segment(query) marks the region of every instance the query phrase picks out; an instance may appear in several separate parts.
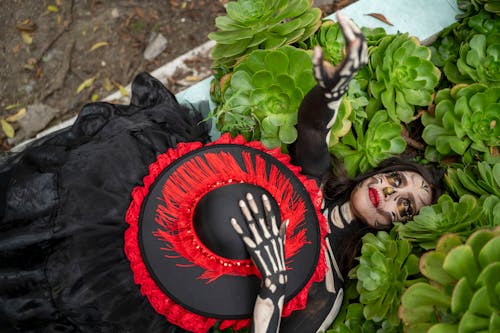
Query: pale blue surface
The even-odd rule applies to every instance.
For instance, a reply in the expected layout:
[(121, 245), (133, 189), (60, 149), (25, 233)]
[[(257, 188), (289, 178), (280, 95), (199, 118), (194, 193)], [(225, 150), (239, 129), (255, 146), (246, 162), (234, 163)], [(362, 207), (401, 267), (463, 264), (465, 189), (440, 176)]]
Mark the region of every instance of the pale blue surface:
[[(430, 39), (444, 28), (455, 22), (455, 16), (460, 12), (456, 4), (456, 0), (360, 0), (341, 10), (342, 14), (353, 20), (357, 25), (371, 28), (382, 27), (390, 34), (394, 34), (398, 32), (408, 32), (410, 35), (415, 36), (424, 42)], [(366, 15), (372, 13), (382, 14), (394, 26), (391, 26), (373, 17)], [(333, 14), (326, 17), (335, 20), (335, 15)]]
[[(443, 29), (455, 22), (455, 16), (460, 12), (456, 5), (456, 0), (360, 0), (341, 10), (343, 15), (351, 19), (359, 26), (363, 26), (372, 28), (379, 27), (383, 27), (390, 34), (394, 34), (398, 32), (407, 32), (423, 41), (429, 40)], [(180, 103), (196, 105), (201, 103), (202, 109), (207, 112), (207, 105), (212, 111), (215, 106), (210, 99), (210, 84), (212, 76), (194, 85), (182, 92), (176, 95)], [(384, 15), (394, 26), (390, 26), (366, 14), (375, 13)], [(212, 129), (211, 134), (213, 138), (219, 137), (217, 131)], [(335, 15), (333, 14), (325, 18), (335, 20)]]

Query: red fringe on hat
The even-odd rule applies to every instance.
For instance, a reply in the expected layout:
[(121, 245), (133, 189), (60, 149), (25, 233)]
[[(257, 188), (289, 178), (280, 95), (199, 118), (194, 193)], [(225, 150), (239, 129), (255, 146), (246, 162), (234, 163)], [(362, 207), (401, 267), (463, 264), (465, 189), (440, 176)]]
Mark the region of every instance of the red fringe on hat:
[[(205, 247), (196, 235), (192, 224), (194, 208), (200, 199), (211, 190), (228, 184), (242, 182), (256, 185), (266, 189), (278, 203), (282, 220), (289, 219), (285, 251), (285, 259), (290, 259), (306, 243), (305, 230), (300, 230), (299, 225), (304, 222), (305, 204), (293, 194), (293, 189), (288, 179), (274, 166), (266, 174), (266, 163), (258, 154), (254, 163), (248, 152), (241, 152), (246, 170), (242, 169), (230, 153), (205, 153), (203, 158), (195, 157), (178, 166), (163, 186), (163, 199), (166, 205), (157, 205), (156, 220), (159, 227), (155, 235), (166, 243), (164, 249), (170, 257), (184, 257), (194, 265), (204, 268), (205, 272), (200, 278), (206, 279), (210, 282), (225, 274), (245, 276), (252, 274), (261, 275), (250, 260), (231, 260), (218, 256)], [(154, 309), (165, 317), (172, 323), (192, 332), (205, 332), (219, 320), (212, 318), (208, 318), (191, 312), (177, 304), (161, 291), (149, 274), (141, 256), (138, 239), (138, 221), (142, 203), (154, 181), (165, 168), (180, 157), (202, 147), (202, 143), (180, 143), (177, 147), (159, 155), (156, 161), (149, 166), (149, 173), (143, 180), (144, 186), (137, 186), (132, 192), (132, 201), (126, 215), (126, 221), (130, 225), (125, 234), (125, 252), (130, 261), (135, 283), (141, 285), (141, 293), (147, 296)], [(207, 145), (230, 144), (244, 145), (267, 153), (288, 167), (302, 183), (308, 192), (315, 207), (321, 230), (321, 251), (316, 270), (304, 288), (292, 299), (284, 305), (283, 316), (289, 316), (293, 311), (305, 308), (309, 289), (312, 283), (323, 280), (327, 268), (324, 253), (324, 240), (327, 222), (320, 210), (322, 199), (321, 192), (314, 181), (300, 174), (300, 168), (291, 164), (289, 156), (280, 152), (279, 148), (268, 150), (259, 142), (246, 142), (242, 135), (232, 139), (229, 134), (225, 134), (218, 140)], [(220, 326), (221, 330), (230, 327), (237, 329), (249, 326), (250, 319), (243, 320), (223, 320)]]

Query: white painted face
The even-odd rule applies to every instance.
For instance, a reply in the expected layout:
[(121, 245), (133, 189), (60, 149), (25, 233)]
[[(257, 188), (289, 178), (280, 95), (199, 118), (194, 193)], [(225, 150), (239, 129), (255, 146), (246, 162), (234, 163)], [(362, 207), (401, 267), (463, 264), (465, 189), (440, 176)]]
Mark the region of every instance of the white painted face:
[(389, 173), (379, 174), (366, 179), (356, 186), (352, 192), (350, 198), (350, 205), (353, 215), (370, 226), (379, 229), (389, 228), (393, 222), (398, 221), (404, 222), (409, 220), (423, 207), (431, 204), (432, 196), (431, 190), (429, 185), (420, 174), (410, 171), (397, 171)]

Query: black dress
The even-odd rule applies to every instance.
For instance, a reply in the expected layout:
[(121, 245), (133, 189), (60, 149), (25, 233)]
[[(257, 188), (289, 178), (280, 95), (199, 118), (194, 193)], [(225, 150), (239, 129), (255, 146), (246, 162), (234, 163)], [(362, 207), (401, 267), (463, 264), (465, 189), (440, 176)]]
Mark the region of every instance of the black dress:
[(185, 332), (166, 321), (164, 317), (156, 313), (133, 280), (129, 263), (123, 251), (123, 234), (128, 226), (123, 220), (130, 201), (130, 192), (148, 172), (148, 165), (155, 160), (157, 155), (180, 142), (196, 141), (207, 142), (209, 137), (200, 115), (179, 105), (172, 94), (158, 81), (147, 74), (140, 74), (133, 82), (131, 104), (127, 106), (93, 103), (84, 107), (73, 126), (35, 143), (24, 152), (11, 158), (0, 167), (0, 331), (67, 332)]

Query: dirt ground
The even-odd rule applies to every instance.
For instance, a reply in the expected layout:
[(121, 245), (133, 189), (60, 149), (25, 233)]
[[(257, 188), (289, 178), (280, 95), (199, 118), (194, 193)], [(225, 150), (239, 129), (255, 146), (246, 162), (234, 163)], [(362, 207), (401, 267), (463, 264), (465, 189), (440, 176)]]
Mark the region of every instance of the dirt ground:
[[(25, 138), (20, 130), (19, 119), (23, 117), (28, 106), (35, 104), (43, 104), (54, 109), (54, 116), (47, 127), (75, 115), (85, 103), (103, 98), (131, 82), (134, 76), (141, 71), (150, 72), (190, 50), (208, 41), (207, 34), (215, 29), (215, 17), (225, 14), (224, 5), (229, 0), (173, 0), (151, 1), (115, 0), (0, 0), (0, 105), (0, 150), (7, 150)], [(166, 48), (153, 60), (146, 60), (143, 54), (152, 36), (162, 34), (167, 40)], [(339, 1), (314, 1), (327, 14), (345, 5), (349, 0)], [(185, 80), (180, 84), (182, 77), (172, 77), (164, 84), (175, 93), (187, 87)], [(210, 58), (193, 59), (190, 66), (207, 68), (210, 75)], [(190, 83), (194, 83), (203, 77), (191, 77)], [(190, 73), (176, 73), (177, 76), (189, 76)], [(5, 130), (15, 137), (8, 139)]]

